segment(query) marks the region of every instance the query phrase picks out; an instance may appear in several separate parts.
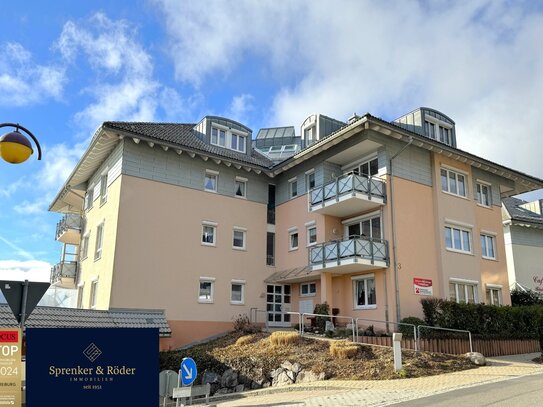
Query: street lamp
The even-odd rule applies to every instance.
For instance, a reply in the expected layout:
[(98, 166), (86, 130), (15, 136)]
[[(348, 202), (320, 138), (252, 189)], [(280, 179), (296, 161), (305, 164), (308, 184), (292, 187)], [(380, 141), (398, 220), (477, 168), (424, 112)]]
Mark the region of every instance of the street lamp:
[(33, 152), (32, 146), (30, 142), (19, 130), (20, 129), (29, 135), (36, 145), (38, 152), (37, 160), (41, 160), (41, 147), (36, 137), (28, 130), (19, 124), (7, 123), (0, 124), (0, 128), (5, 127), (15, 127), (15, 131), (7, 133), (0, 137), (0, 157), (9, 163), (18, 164), (27, 160)]

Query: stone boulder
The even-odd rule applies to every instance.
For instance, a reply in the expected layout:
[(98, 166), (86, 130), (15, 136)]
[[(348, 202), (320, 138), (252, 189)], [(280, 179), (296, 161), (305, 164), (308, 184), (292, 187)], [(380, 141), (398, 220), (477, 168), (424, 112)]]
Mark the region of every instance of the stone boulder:
[(297, 374), (296, 383), (306, 383), (324, 380), (325, 378), (325, 373), (323, 372), (319, 374), (317, 374), (310, 370), (303, 370)]
[(212, 384), (221, 382), (220, 381), (221, 376), (214, 372), (205, 370), (203, 374), (201, 384), (204, 385), (208, 383)]
[(237, 386), (238, 384), (238, 373), (232, 369), (227, 369), (223, 374), (220, 379), (221, 387), (226, 388), (233, 388)]
[(487, 364), (486, 359), (481, 353), (475, 352), (469, 352), (464, 355), (472, 362), (472, 363), (478, 366), (484, 366)]

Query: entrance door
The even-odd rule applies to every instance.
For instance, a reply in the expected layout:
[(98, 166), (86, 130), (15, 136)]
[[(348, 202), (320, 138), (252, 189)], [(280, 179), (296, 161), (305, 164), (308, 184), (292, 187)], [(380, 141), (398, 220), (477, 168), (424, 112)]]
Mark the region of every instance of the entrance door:
[(291, 289), (290, 285), (267, 285), (267, 306), (266, 304), (268, 325), (272, 327), (285, 327), (290, 326), (291, 316), (292, 315), (284, 313), (291, 311)]

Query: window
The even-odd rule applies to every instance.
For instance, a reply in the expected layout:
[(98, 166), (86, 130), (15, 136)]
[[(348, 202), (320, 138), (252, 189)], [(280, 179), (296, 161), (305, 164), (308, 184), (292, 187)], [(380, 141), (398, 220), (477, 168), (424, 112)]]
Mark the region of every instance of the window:
[(234, 228), (233, 233), (233, 240), (232, 247), (235, 249), (245, 250), (246, 246), (245, 247), (246, 241), (246, 230), (239, 228), (238, 229)]
[(218, 176), (218, 172), (209, 170), (206, 170), (204, 184), (204, 189), (207, 191), (213, 192), (217, 192)]
[(214, 296), (214, 288), (215, 278), (200, 278), (199, 285), (199, 294), (198, 301), (201, 303), (212, 303)]
[(231, 295), (230, 302), (233, 304), (244, 304), (245, 285), (245, 281), (232, 280), (231, 285)]
[(373, 273), (372, 275), (352, 277), (353, 283), (354, 307), (355, 309), (359, 309), (376, 308), (376, 296), (375, 279)]
[(478, 283), (459, 280), (457, 281), (450, 281), (449, 286), (449, 299), (458, 303), (478, 303)]
[(439, 133), (440, 131), (439, 137), (439, 141), (450, 145), (450, 131), (448, 128), (441, 126), (439, 126)]
[(104, 204), (107, 200), (108, 185), (107, 184), (108, 180), (108, 176), (107, 173), (101, 176), (100, 193), (100, 205)]
[(223, 147), (227, 146), (226, 145), (226, 131), (215, 127), (212, 127), (211, 134), (211, 144), (217, 145)]
[(245, 153), (246, 137), (232, 132), (231, 137), (231, 149), (237, 151), (244, 153)]
[(316, 128), (317, 127), (314, 126), (304, 129), (304, 136), (306, 143), (307, 146), (317, 141), (316, 136)]
[(297, 186), (297, 179), (295, 178), (290, 180), (289, 181), (289, 194), (290, 198), (293, 198), (297, 196), (298, 195)]
[(450, 226), (445, 226), (445, 245), (448, 250), (458, 251), (462, 252), (471, 253), (471, 232), (468, 230), (458, 228)]
[(91, 309), (95, 309), (96, 308), (97, 290), (98, 280), (94, 280), (91, 284), (90, 297), (89, 306)]
[(355, 174), (359, 175), (372, 176), (377, 175), (379, 170), (378, 165), (378, 158), (374, 158), (369, 160), (365, 161), (356, 167), (352, 170)]
[(445, 192), (464, 197), (466, 197), (466, 185), (465, 176), (454, 171), (442, 168), (441, 171), (441, 178), (442, 190)]
[(312, 282), (308, 283), (304, 283), (300, 284), (300, 296), (315, 296), (316, 294), (316, 284), (315, 282)]
[(308, 191), (314, 188), (315, 186), (315, 175), (314, 171), (312, 171), (306, 174), (306, 186)]
[(234, 192), (236, 197), (241, 197), (245, 198), (246, 196), (247, 183), (247, 179), (239, 177), (236, 177), (235, 184), (235, 190)]
[(83, 301), (84, 285), (79, 285), (78, 287), (77, 304), (77, 308), (82, 309), (83, 307)]
[(84, 208), (85, 210), (89, 210), (92, 208), (93, 204), (94, 187), (90, 187), (85, 197)]
[(210, 222), (206, 222), (202, 224), (202, 240), (201, 242), (203, 245), (214, 246), (216, 245), (216, 224)]
[(316, 244), (317, 240), (317, 230), (316, 226), (311, 226), (307, 228), (307, 245), (310, 246)]
[(275, 264), (274, 260), (275, 242), (275, 233), (271, 232), (267, 232), (266, 256), (266, 265), (269, 266), (274, 266)]
[(89, 233), (88, 233), (83, 236), (81, 244), (81, 257), (80, 255), (81, 260), (86, 259), (88, 255), (88, 250), (90, 235)]
[(289, 231), (289, 250), (294, 250), (298, 249), (298, 230), (296, 229), (294, 229)]
[(103, 241), (103, 235), (104, 223), (103, 223), (97, 226), (96, 242), (95, 247), (95, 254), (94, 259), (97, 260), (101, 258)]
[(429, 138), (436, 139), (435, 124), (431, 122), (427, 121), (425, 121), (425, 128), (426, 134)]
[(502, 305), (502, 287), (498, 285), (493, 285), (487, 284), (486, 287), (486, 304), (489, 305)]
[(495, 248), (495, 237), (489, 235), (481, 234), (480, 238), (481, 244), (482, 257), (488, 259), (496, 259)]
[(477, 183), (476, 186), (476, 197), (477, 201), (480, 205), (488, 207), (491, 205), (490, 192), (490, 186), (481, 183)]
[(380, 216), (377, 216), (361, 220), (354, 223), (350, 223), (346, 225), (346, 238), (353, 239), (363, 237), (363, 238), (380, 239), (382, 238), (382, 234), (381, 221)]

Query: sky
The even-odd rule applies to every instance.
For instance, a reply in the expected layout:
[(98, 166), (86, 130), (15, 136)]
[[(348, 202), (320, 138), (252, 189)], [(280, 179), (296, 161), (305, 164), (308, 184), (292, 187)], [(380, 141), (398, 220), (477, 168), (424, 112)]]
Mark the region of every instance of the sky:
[[(543, 0), (400, 1), (336, 1), (312, 0), (273, 1), (89, 0), (21, 0), (2, 3), (2, 29), (0, 35), (0, 123), (19, 122), (39, 138), (44, 158), (39, 162), (34, 155), (25, 164), (13, 165), (0, 161), (0, 279), (48, 280), (51, 265), (60, 260), (61, 244), (55, 241), (55, 226), (61, 216), (47, 209), (102, 122), (115, 120), (195, 123), (207, 114), (225, 116), (248, 125), (255, 135), (262, 127), (295, 126), (297, 133), (305, 117), (316, 112), (345, 121), (353, 114), (370, 113), (389, 121), (424, 105), (443, 112), (456, 122), (458, 148), (543, 179), (540, 124), (543, 117)], [(543, 198), (540, 191), (526, 198)]]

